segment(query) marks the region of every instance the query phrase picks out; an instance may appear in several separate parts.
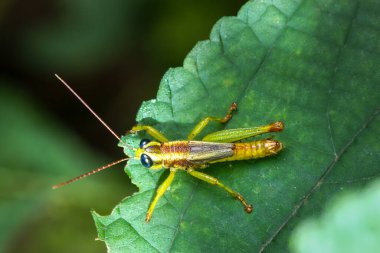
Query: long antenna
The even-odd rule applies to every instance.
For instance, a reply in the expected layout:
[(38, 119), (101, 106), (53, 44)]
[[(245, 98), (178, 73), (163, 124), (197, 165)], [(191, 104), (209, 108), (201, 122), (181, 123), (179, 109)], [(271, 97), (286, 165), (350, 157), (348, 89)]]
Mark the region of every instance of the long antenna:
[[(63, 83), (70, 92), (88, 109), (97, 119), (117, 140), (121, 142), (126, 146), (133, 150), (137, 150), (136, 149), (129, 145), (128, 145), (122, 141), (120, 137), (107, 125), (91, 108), (72, 88), (57, 74), (55, 74), (56, 78), (62, 83)], [(93, 170), (89, 172), (83, 174), (65, 182), (52, 186), (53, 189), (56, 189), (71, 183), (77, 181), (86, 177), (94, 174), (100, 171), (104, 170), (129, 159), (129, 157), (127, 157), (114, 162), (113, 162), (109, 164)]]
[(122, 141), (120, 137), (102, 120), (91, 108), (73, 89), (57, 74), (55, 74), (56, 78), (62, 83), (63, 83), (70, 92), (87, 108), (98, 120), (111, 134), (126, 146), (132, 150), (136, 150), (136, 149)]
[(121, 138), (105, 123), (91, 108), (73, 89), (57, 74), (55, 74), (56, 78), (64, 84), (74, 96), (76, 96), (79, 101), (91, 112), (106, 129), (116, 138), (120, 141), (121, 141)]
[(65, 182), (60, 183), (51, 187), (54, 189), (56, 189), (64, 186), (71, 183), (79, 180), (96, 173), (100, 171), (104, 170), (113, 166), (129, 159), (128, 157), (127, 157), (111, 163), (107, 165), (101, 167), (93, 170), (89, 172), (83, 174), (67, 181)]

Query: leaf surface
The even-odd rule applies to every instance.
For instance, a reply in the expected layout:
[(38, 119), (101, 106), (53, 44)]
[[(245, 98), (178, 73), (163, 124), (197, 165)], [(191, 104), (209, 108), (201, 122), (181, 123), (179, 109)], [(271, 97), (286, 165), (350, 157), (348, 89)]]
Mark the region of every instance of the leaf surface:
[[(253, 214), (247, 215), (238, 202), (232, 199), (222, 190), (195, 179), (185, 173), (178, 173), (170, 189), (160, 201), (149, 224), (144, 223), (145, 214), (158, 183), (166, 176), (167, 172), (147, 170), (136, 161), (129, 161), (126, 171), (141, 191), (125, 199), (107, 216), (93, 215), (100, 239), (105, 241), (110, 252), (231, 252), (286, 251), (290, 232), (299, 221), (320, 211), (326, 202), (335, 192), (364, 185), (369, 179), (379, 175), (380, 149), (380, 122), (379, 118), (380, 98), (379, 86), (380, 78), (380, 18), (377, 14), (380, 10), (380, 4), (376, 1), (279, 0), (275, 1), (250, 1), (244, 5), (236, 17), (223, 17), (214, 27), (208, 41), (199, 42), (187, 56), (182, 67), (169, 69), (162, 79), (156, 99), (143, 103), (137, 116), (138, 123), (153, 125), (171, 139), (184, 139), (197, 122), (207, 116), (223, 116), (232, 102), (238, 102), (238, 112), (227, 125), (209, 124), (203, 135), (219, 129), (258, 126), (282, 119), (286, 126), (285, 131), (274, 136), (285, 144), (285, 150), (278, 155), (270, 158), (212, 165), (205, 172), (217, 177), (224, 183), (239, 192), (255, 205)], [(139, 139), (129, 136), (124, 138), (124, 142), (137, 144)]]

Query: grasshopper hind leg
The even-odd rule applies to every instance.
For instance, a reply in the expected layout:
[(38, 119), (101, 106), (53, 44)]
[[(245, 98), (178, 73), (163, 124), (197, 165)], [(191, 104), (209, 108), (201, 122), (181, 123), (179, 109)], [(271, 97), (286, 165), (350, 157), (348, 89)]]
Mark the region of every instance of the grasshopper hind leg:
[(244, 210), (248, 213), (252, 213), (253, 209), (252, 205), (247, 202), (240, 193), (237, 192), (228, 187), (223, 184), (216, 178), (209, 175), (208, 174), (193, 170), (188, 170), (187, 172), (191, 175), (197, 178), (213, 185), (219, 186), (220, 187), (226, 191), (233, 197), (240, 201), (244, 207)]

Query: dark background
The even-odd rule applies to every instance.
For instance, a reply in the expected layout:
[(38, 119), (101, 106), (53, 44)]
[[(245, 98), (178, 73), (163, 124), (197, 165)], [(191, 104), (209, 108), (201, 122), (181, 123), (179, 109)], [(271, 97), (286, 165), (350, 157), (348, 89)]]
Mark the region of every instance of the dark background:
[[(135, 115), (142, 101), (154, 98), (161, 78), (168, 68), (182, 65), (182, 61), (197, 41), (207, 39), (213, 25), (220, 17), (235, 15), (244, 1), (210, 0), (175, 1), (121, 0), (103, 1), (97, 0), (25, 1), (3, 0), (0, 4), (0, 85), (3, 97), (0, 102), (0, 108), (15, 108), (26, 101), (33, 104), (25, 115), (43, 114), (39, 123), (51, 130), (40, 129), (39, 133), (55, 141), (54, 130), (66, 133), (58, 136), (54, 146), (60, 146), (60, 139), (75, 138), (91, 155), (82, 161), (94, 158), (95, 162), (83, 165), (81, 160), (70, 155), (71, 163), (81, 168), (68, 168), (64, 178), (76, 176), (89, 169), (81, 166), (100, 166), (99, 162), (110, 162), (124, 157), (121, 149), (117, 147), (117, 140), (104, 129), (94, 118), (54, 77), (54, 73), (60, 74), (118, 134), (123, 134), (135, 124)], [(94, 243), (96, 232), (89, 211), (92, 208), (106, 215), (122, 198), (136, 190), (121, 168), (108, 171), (70, 186), (58, 191), (47, 190), (46, 185), (58, 183), (52, 174), (41, 180), (45, 172), (39, 171), (21, 178), (29, 161), (23, 161), (26, 151), (23, 147), (33, 146), (39, 138), (25, 138), (21, 136), (32, 136), (27, 127), (8, 142), (3, 141), (0, 151), (0, 166), (3, 170), (1, 204), (9, 213), (0, 211), (2, 236), (0, 242), (8, 252), (105, 252), (105, 246), (101, 242)], [(17, 118), (18, 114), (3, 110), (0, 115), (0, 123), (3, 127), (2, 135), (9, 136), (11, 129), (9, 118)], [(54, 159), (44, 157), (44, 152), (36, 152), (42, 167), (49, 165), (53, 169), (56, 165)], [(31, 189), (39, 189), (42, 184), (47, 193), (31, 197)], [(38, 179), (45, 182), (29, 188), (24, 186)], [(14, 213), (22, 213), (21, 217)], [(100, 183), (91, 185), (95, 181)], [(8, 150), (21, 150), (12, 152)]]

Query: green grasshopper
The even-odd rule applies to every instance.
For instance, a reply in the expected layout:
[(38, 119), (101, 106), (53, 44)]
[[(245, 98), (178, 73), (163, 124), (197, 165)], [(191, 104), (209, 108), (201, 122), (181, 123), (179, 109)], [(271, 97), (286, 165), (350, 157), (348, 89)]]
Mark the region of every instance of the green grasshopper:
[[(129, 134), (136, 133), (140, 131), (144, 131), (155, 139), (154, 141), (143, 139), (137, 149), (125, 144), (125, 146), (135, 151), (135, 155), (134, 159), (140, 160), (142, 165), (147, 168), (154, 169), (160, 169), (164, 168), (170, 170), (169, 175), (158, 188), (154, 197), (150, 204), (146, 216), (146, 222), (150, 221), (155, 207), (158, 201), (164, 194), (173, 181), (176, 173), (180, 170), (185, 171), (192, 176), (211, 184), (218, 186), (226, 191), (233, 197), (240, 201), (247, 213), (251, 213), (253, 209), (252, 205), (245, 200), (242, 195), (222, 183), (216, 178), (198, 170), (203, 169), (214, 163), (230, 161), (255, 159), (274, 155), (283, 149), (283, 144), (276, 140), (270, 138), (247, 142), (237, 142), (251, 137), (271, 132), (278, 132), (283, 130), (284, 126), (283, 122), (279, 121), (263, 126), (258, 127), (231, 129), (214, 132), (207, 135), (200, 141), (193, 140), (212, 120), (221, 123), (227, 123), (232, 117), (232, 113), (238, 109), (236, 103), (232, 103), (225, 117), (221, 118), (209, 116), (200, 121), (189, 134), (186, 140), (169, 141), (161, 132), (151, 126), (143, 125), (134, 126), (129, 132)], [(54, 189), (68, 184), (120, 163), (129, 159), (128, 157), (79, 176), (63, 183), (53, 186)], [(113, 132), (112, 130), (57, 74), (56, 76), (82, 103), (120, 142), (120, 137)]]

